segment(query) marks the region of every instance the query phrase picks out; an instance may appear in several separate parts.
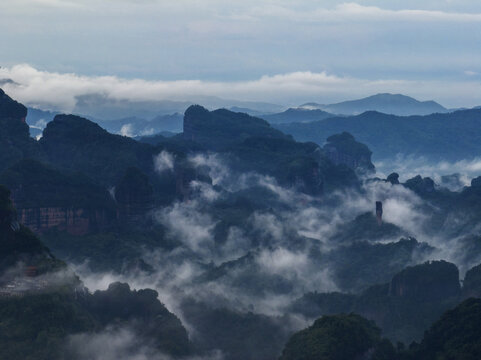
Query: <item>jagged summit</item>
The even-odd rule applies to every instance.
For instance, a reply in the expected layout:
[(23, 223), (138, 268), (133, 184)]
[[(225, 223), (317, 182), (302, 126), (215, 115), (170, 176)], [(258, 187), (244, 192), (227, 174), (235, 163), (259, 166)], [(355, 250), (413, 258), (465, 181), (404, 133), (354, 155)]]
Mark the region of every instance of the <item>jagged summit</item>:
[(41, 152), (35, 140), (30, 137), (29, 128), (25, 121), (27, 113), (27, 108), (6, 95), (4, 91), (0, 89), (0, 171), (8, 167), (24, 157), (37, 157), (41, 156)]
[(62, 114), (60, 115), (56, 115), (53, 121), (49, 123), (44, 131), (44, 138), (57, 135), (66, 136), (70, 137), (72, 140), (76, 138), (82, 138), (85, 136), (93, 136), (106, 135), (108, 132), (95, 123), (87, 119), (74, 115), (66, 115)]
[(338, 165), (343, 164), (354, 170), (359, 174), (368, 174), (374, 172), (375, 168), (371, 161), (371, 157), (372, 153), (366, 145), (356, 141), (353, 135), (347, 132), (341, 132), (343, 133), (333, 135), (327, 138), (327, 143), (324, 147), (327, 156), (334, 164)]
[(184, 130), (183, 135), (185, 139), (194, 141), (210, 149), (217, 150), (223, 149), (232, 145), (240, 143), (246, 139), (253, 136), (260, 137), (290, 139), (290, 137), (271, 127), (267, 121), (244, 113), (238, 113), (230, 111), (226, 109), (219, 109), (214, 111), (210, 111), (199, 105), (193, 105), (186, 110), (184, 117)]
[(27, 115), (27, 108), (23, 105), (19, 103), (11, 98), (0, 88), (0, 117), (5, 118), (10, 118), (19, 119), (24, 122)]

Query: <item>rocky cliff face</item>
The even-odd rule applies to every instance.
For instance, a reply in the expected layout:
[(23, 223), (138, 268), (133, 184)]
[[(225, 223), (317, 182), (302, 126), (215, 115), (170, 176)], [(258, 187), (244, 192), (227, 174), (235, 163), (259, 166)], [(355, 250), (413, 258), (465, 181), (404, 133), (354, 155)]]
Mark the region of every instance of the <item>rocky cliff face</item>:
[(477, 265), (471, 269), (466, 273), (465, 278), (463, 284), (463, 296), (466, 298), (472, 297), (481, 298), (481, 265)]
[(404, 186), (412, 190), (418, 194), (420, 195), (424, 195), (429, 194), (435, 192), (436, 189), (434, 181), (431, 178), (427, 177), (423, 178), (419, 175), (417, 175), (417, 176), (408, 180), (404, 183)]
[(0, 89), (0, 150), (0, 171), (6, 168), (17, 161), (25, 157), (40, 157), (40, 150), (36, 141), (29, 136), (29, 128), (25, 121), (27, 113), (27, 108), (21, 104), (15, 101), (8, 96)]
[(27, 228), (18, 224), (16, 211), (11, 200), (11, 192), (5, 187), (0, 184), (0, 273), (9, 268), (21, 262), (30, 266), (35, 266), (40, 273), (48, 271), (49, 268), (59, 265), (52, 256), (49, 251), (33, 233)]
[(18, 216), (18, 221), (36, 233), (40, 234), (54, 228), (60, 231), (65, 231), (73, 235), (84, 235), (97, 230), (107, 227), (110, 223), (109, 216), (105, 210), (91, 210), (68, 208), (51, 207), (41, 208), (21, 208), (17, 210)]
[(331, 136), (327, 139), (327, 143), (323, 148), (330, 161), (337, 165), (345, 165), (361, 175), (373, 173), (375, 168), (371, 161), (371, 157), (372, 153), (367, 146), (361, 143), (357, 142), (353, 136), (346, 132)]
[(54, 228), (77, 235), (82, 235), (106, 227), (115, 220), (115, 205), (113, 200), (106, 189), (94, 183), (89, 179), (78, 174), (63, 173), (49, 166), (34, 160), (22, 160), (0, 174), (0, 182), (7, 186), (12, 192), (11, 197), (17, 209), (18, 221), (37, 233), (42, 233), (49, 229)]
[(407, 268), (395, 276), (391, 282), (389, 292), (390, 296), (408, 298), (423, 301), (437, 301), (460, 295), (460, 290), (459, 272), (457, 268), (454, 264), (443, 261), (433, 261), (420, 265)]

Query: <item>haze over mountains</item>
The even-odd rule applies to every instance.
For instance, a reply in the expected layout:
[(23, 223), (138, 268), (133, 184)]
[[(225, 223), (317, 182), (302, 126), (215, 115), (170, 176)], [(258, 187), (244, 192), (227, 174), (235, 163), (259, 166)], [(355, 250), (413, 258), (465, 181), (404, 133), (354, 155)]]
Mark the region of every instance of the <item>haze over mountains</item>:
[(323, 144), (329, 135), (341, 131), (347, 131), (351, 133), (374, 150), (377, 159), (392, 159), (398, 155), (422, 156), (431, 161), (458, 161), (464, 159), (473, 159), (481, 154), (480, 139), (478, 130), (481, 123), (481, 110), (477, 109), (461, 110), (450, 113), (403, 117), (375, 112), (366, 112), (360, 115), (349, 117), (335, 117), (324, 120), (307, 123), (293, 123), (275, 125), (281, 130), (292, 135), (299, 141), (313, 141), (319, 144)]
[[(122, 101), (110, 99), (104, 96), (92, 94), (77, 97), (73, 113), (87, 117), (99, 123), (111, 132), (120, 133), (124, 125), (123, 133), (130, 136), (136, 136), (149, 135), (163, 131), (179, 132), (181, 127), (181, 120), (179, 114), (183, 113), (190, 105), (197, 103), (211, 109), (222, 108), (228, 108), (235, 112), (241, 112), (263, 118), (273, 124), (316, 121), (340, 115), (345, 116), (356, 115), (366, 111), (375, 111), (403, 116), (408, 115), (424, 115), (434, 113), (445, 113), (449, 110), (432, 101), (422, 102), (404, 95), (382, 94), (374, 95), (366, 98), (327, 105), (322, 105), (315, 103), (307, 103), (295, 108), (290, 108), (282, 112), (285, 108), (281, 105), (256, 102), (243, 102), (210, 97), (194, 98), (190, 101), (183, 102), (173, 101)], [(58, 113), (54, 111), (43, 111), (32, 107), (27, 120), (31, 126), (34, 135), (38, 135), (40, 129)]]
[[(346, 131), (352, 134), (374, 150), (374, 159), (379, 160), (394, 159), (397, 155), (408, 156), (422, 156), (429, 161), (456, 161), (475, 158), (479, 152), (480, 141), (477, 130), (479, 118), (479, 110), (449, 110), (432, 101), (422, 102), (403, 95), (379, 94), (367, 98), (328, 105), (305, 104), (297, 108), (290, 108), (282, 112), (270, 113), (234, 106), (230, 108), (235, 112), (246, 113), (262, 118), (281, 130), (301, 141), (312, 141), (322, 146), (329, 136)], [(98, 118), (91, 115), (86, 115), (108, 131), (130, 137), (152, 136), (159, 134), (171, 136), (182, 131), (183, 115), (178, 113), (144, 118), (140, 116)], [(40, 136), (43, 129), (57, 113), (30, 108), (27, 118), (32, 136)], [(89, 102), (91, 114), (98, 115), (109, 111), (109, 107), (103, 109), (104, 103)], [(113, 106), (121, 106), (116, 110), (120, 116), (125, 106), (130, 110), (126, 113), (136, 114), (136, 107), (129, 108), (127, 103), (108, 103)], [(158, 107), (139, 114), (154, 114), (158, 111), (162, 112), (169, 108), (163, 108), (163, 103), (156, 103)], [(314, 107), (320, 107), (339, 113), (337, 115)], [(259, 104), (259, 108), (268, 109), (268, 104)], [(138, 103), (139, 108), (143, 105), (150, 107), (145, 103)], [(178, 108), (182, 109), (189, 104), (185, 103)], [(362, 111), (360, 115), (348, 115)], [(412, 113), (417, 115), (399, 115)]]
[(0, 360), (481, 360), (481, 46), (481, 1), (283, 0), (137, 0), (1, 0), (0, 13)]
[[(421, 174), (402, 182), (398, 173), (380, 178), (372, 161), (372, 150), (345, 130), (331, 134), (321, 143), (301, 142), (258, 117), (225, 109), (210, 110), (198, 105), (190, 106), (182, 116), (182, 132), (168, 138), (160, 135), (137, 139), (110, 133), (91, 120), (79, 116), (59, 114), (48, 122), (39, 141), (29, 136), (28, 109), (0, 91), (0, 246), (0, 327), (0, 357), (22, 359), (32, 353), (35, 359), (168, 359), (237, 360), (298, 359), (300, 354), (330, 353), (328, 359), (338, 359), (336, 351), (378, 360), (425, 360), (425, 354), (471, 352), (479, 338), (479, 323), (471, 321), (472, 331), (450, 332), (462, 325), (451, 319), (449, 310), (477, 319), (479, 300), (465, 300), (481, 296), (481, 235), (479, 228), (481, 209), (481, 177), (470, 178), (466, 184), (458, 180), (451, 190)], [(324, 124), (376, 123), (378, 117), (389, 126), (399, 122), (469, 125), (475, 139), (480, 110), (466, 110), (453, 113), (406, 117), (367, 112), (358, 116), (329, 118), (320, 121), (275, 125), (280, 126), (317, 126)], [(432, 344), (432, 335), (456, 340), (466, 346)], [(416, 141), (428, 136), (430, 127), (422, 127)], [(425, 147), (427, 152), (434, 143), (424, 140)], [(456, 128), (440, 127), (442, 134)], [(455, 151), (443, 146), (438, 153)], [(50, 115), (34, 111), (33, 116)], [(32, 328), (43, 332), (40, 337)]]
[(399, 94), (382, 93), (357, 100), (346, 101), (338, 103), (325, 105), (314, 103), (305, 103), (299, 107), (306, 109), (320, 109), (333, 114), (352, 115), (357, 115), (367, 111), (376, 111), (384, 113), (403, 116), (416, 115), (426, 115), (434, 113), (443, 113), (449, 110), (434, 101), (419, 101), (411, 97)]

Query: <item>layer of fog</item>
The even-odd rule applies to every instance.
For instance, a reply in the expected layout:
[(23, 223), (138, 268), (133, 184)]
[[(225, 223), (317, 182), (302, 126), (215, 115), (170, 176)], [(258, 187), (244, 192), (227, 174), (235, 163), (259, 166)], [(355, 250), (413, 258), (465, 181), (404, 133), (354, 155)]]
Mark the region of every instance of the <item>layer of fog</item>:
[[(277, 313), (277, 304), (281, 305), (309, 290), (326, 291), (336, 291), (337, 286), (330, 276), (329, 269), (321, 267), (308, 256), (309, 247), (293, 247), (289, 240), (294, 236), (314, 239), (325, 252), (331, 250), (338, 245), (332, 237), (344, 223), (365, 212), (373, 212), (375, 200), (384, 200), (385, 220), (404, 228), (408, 228), (413, 234), (420, 234), (424, 216), (415, 209), (422, 202), (415, 194), (400, 186), (392, 186), (388, 183), (366, 184), (363, 194), (353, 191), (338, 193), (333, 196), (338, 205), (333, 207), (307, 195), (279, 186), (273, 178), (253, 173), (237, 174), (229, 169), (224, 160), (215, 154), (205, 155), (201, 154), (190, 158), (191, 163), (198, 167), (208, 167), (212, 185), (195, 181), (191, 184), (195, 197), (187, 202), (178, 202), (158, 210), (154, 218), (166, 229), (167, 235), (180, 241), (183, 246), (168, 253), (147, 253), (144, 259), (158, 271), (153, 275), (144, 276), (141, 281), (134, 276), (103, 274), (99, 276), (88, 276), (83, 269), (76, 269), (84, 278), (88, 287), (93, 289), (104, 288), (112, 281), (124, 279), (133, 285), (154, 287), (162, 294), (161, 298), (173, 308), (177, 300), (171, 301), (173, 290), (188, 293), (189, 285), (198, 294), (206, 293), (206, 298), (212, 298), (212, 294), (221, 297), (235, 293), (235, 299), (227, 299), (246, 308), (252, 308), (253, 295), (246, 296), (241, 292), (231, 288), (227, 292), (228, 282), (203, 284), (199, 290), (192, 284), (209, 264), (217, 266), (249, 254), (253, 257), (253, 263), (259, 265), (259, 271), (268, 274), (275, 274), (297, 285), (288, 296), (282, 295), (257, 299), (255, 309), (267, 313)], [(219, 245), (214, 238), (214, 229), (218, 221), (206, 210), (210, 204), (222, 196), (222, 191), (239, 191), (254, 186), (258, 186), (270, 190), (285, 207), (265, 212), (253, 212), (242, 229), (234, 226), (229, 229), (226, 240)], [(158, 171), (172, 170), (174, 158), (171, 154), (163, 152), (154, 160)], [(253, 239), (248, 236), (247, 229), (261, 239), (267, 239), (269, 246), (257, 248), (253, 247)], [(230, 276), (236, 277), (234, 270)]]
[(429, 161), (422, 157), (408, 157), (399, 155), (395, 158), (388, 161), (380, 161), (375, 163), (377, 171), (379, 177), (384, 178), (389, 174), (396, 171), (400, 176), (400, 181), (403, 182), (417, 175), (421, 175), (424, 177), (430, 177), (438, 184), (446, 187), (453, 191), (459, 190), (464, 186), (469, 186), (472, 179), (481, 174), (481, 158), (478, 157), (470, 160), (462, 160), (455, 162), (450, 162), (446, 161), (436, 162)]
[[(481, 260), (476, 258), (469, 264), (465, 263), (460, 238), (450, 238), (426, 229), (432, 211), (437, 210), (405, 187), (382, 181), (364, 183), (360, 191), (351, 190), (339, 191), (326, 198), (319, 199), (281, 186), (271, 177), (254, 173), (239, 174), (228, 167), (228, 160), (217, 154), (198, 154), (188, 159), (194, 167), (207, 169), (213, 184), (196, 181), (191, 182), (191, 197), (189, 201), (179, 201), (155, 211), (155, 220), (164, 227), (167, 236), (180, 242), (180, 246), (171, 251), (158, 250), (144, 254), (143, 260), (155, 269), (153, 273), (147, 273), (140, 270), (126, 273), (92, 273), (87, 263), (75, 266), (75, 270), (90, 290), (105, 289), (114, 281), (128, 282), (133, 289), (150, 288), (157, 290), (161, 301), (182, 320), (191, 335), (197, 331), (182, 314), (182, 301), (190, 297), (216, 307), (224, 307), (243, 312), (251, 311), (272, 316), (285, 315), (287, 306), (305, 293), (310, 291), (330, 292), (339, 290), (330, 268), (321, 258), (312, 255), (313, 249), (319, 249), (323, 255), (340, 247), (335, 235), (349, 222), (367, 212), (374, 214), (376, 201), (383, 201), (384, 221), (397, 226), (413, 237), (434, 247), (435, 251), (424, 256), (413, 256), (411, 265), (429, 260), (442, 259), (453, 262), (459, 266), (463, 277), (466, 270)], [(241, 226), (231, 226), (222, 242), (216, 241), (214, 232), (219, 221), (210, 210), (212, 205), (227, 194), (252, 188), (259, 187), (273, 194), (278, 207), (252, 213)], [(288, 285), (288, 291), (278, 291), (265, 287), (250, 289), (242, 284), (257, 277), (277, 280)], [(173, 171), (176, 159), (174, 155), (164, 151), (155, 158), (155, 165), (160, 174)], [(230, 261), (227, 273), (207, 282), (202, 276)], [(298, 330), (307, 324), (298, 319), (293, 319), (291, 326)], [(476, 162), (458, 164), (475, 172)], [(385, 238), (375, 240), (380, 243), (396, 242), (400, 238)], [(436, 167), (431, 167), (436, 179)]]
[[(159, 351), (153, 345), (148, 343), (136, 334), (134, 330), (125, 325), (124, 327), (108, 327), (100, 332), (92, 333), (84, 333), (72, 335), (68, 338), (65, 350), (67, 354), (76, 360), (173, 360), (174, 358)], [(185, 360), (220, 360), (223, 358), (221, 352), (213, 352), (205, 356), (181, 357)]]
[(18, 293), (22, 293), (44, 291), (74, 284), (80, 284), (76, 275), (72, 268), (68, 267), (59, 269), (55, 271), (39, 274), (34, 277), (26, 274), (30, 270), (26, 263), (19, 261), (13, 266), (3, 271), (0, 277), (0, 287), (4, 290)]

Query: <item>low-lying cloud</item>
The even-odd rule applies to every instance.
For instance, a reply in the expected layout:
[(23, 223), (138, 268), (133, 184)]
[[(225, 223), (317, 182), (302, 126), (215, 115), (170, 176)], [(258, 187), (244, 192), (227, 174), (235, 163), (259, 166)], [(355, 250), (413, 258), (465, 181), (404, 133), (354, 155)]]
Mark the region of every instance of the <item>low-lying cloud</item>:
[[(453, 91), (463, 97), (466, 105), (481, 103), (481, 85), (475, 80), (446, 83), (440, 80), (427, 80), (423, 81), (390, 79), (372, 80), (336, 75), (325, 72), (316, 73), (307, 71), (265, 76), (253, 80), (243, 81), (212, 81), (194, 80), (152, 81), (140, 79), (127, 80), (113, 76), (82, 76), (72, 73), (61, 73), (42, 71), (24, 63), (8, 68), (0, 68), (0, 78), (13, 79), (12, 83), (7, 83), (3, 86), (6, 92), (16, 99), (28, 105), (50, 110), (70, 112), (76, 107), (78, 98), (85, 95), (97, 94), (112, 100), (137, 102), (169, 100), (182, 101), (193, 101), (197, 100), (207, 106), (220, 104), (217, 97), (247, 101), (266, 101), (290, 104), (307, 99), (328, 97), (332, 99), (343, 100), (350, 97), (365, 96), (380, 92), (404, 93), (424, 99), (451, 99)], [(229, 100), (224, 100), (224, 106), (229, 106)], [(231, 106), (236, 102), (231, 101)]]
[(154, 165), (155, 169), (158, 173), (162, 173), (166, 171), (172, 171), (174, 168), (174, 155), (164, 150), (162, 152), (157, 155), (154, 159)]
[[(139, 338), (133, 330), (127, 327), (109, 327), (102, 331), (95, 333), (85, 333), (73, 335), (68, 338), (66, 349), (67, 354), (75, 360), (171, 360), (178, 359), (162, 353)], [(223, 357), (220, 351), (216, 351), (205, 356), (181, 357), (185, 360), (222, 360)]]
[[(188, 201), (179, 201), (156, 210), (155, 219), (162, 226), (169, 241), (179, 245), (172, 250), (161, 249), (145, 252), (142, 258), (154, 271), (130, 270), (124, 273), (92, 273), (87, 264), (74, 268), (90, 290), (105, 289), (112, 281), (128, 282), (133, 289), (151, 288), (158, 291), (160, 300), (168, 309), (179, 317), (191, 336), (196, 336), (195, 320), (190, 318), (184, 306), (191, 298), (213, 308), (224, 308), (236, 312), (252, 312), (269, 316), (283, 316), (290, 331), (298, 330), (306, 325), (287, 310), (294, 300), (311, 291), (326, 292), (348, 290), (339, 278), (335, 258), (349, 243), (341, 241), (338, 235), (357, 217), (366, 213), (374, 214), (375, 201), (383, 201), (384, 221), (398, 226), (407, 234), (436, 248), (436, 252), (415, 250), (405, 265), (417, 264), (432, 259), (444, 259), (460, 265), (462, 274), (479, 259), (471, 259), (469, 265), (465, 260), (465, 249), (461, 238), (451, 238), (435, 231), (425, 231), (430, 219), (429, 209), (430, 205), (409, 189), (383, 181), (363, 183), (361, 190), (343, 190), (322, 198), (311, 197), (280, 185), (271, 177), (254, 173), (237, 174), (229, 165), (229, 159), (218, 154), (203, 153), (188, 157), (185, 161), (198, 170), (211, 177), (212, 184), (195, 180), (190, 185), (192, 190)], [(224, 223), (216, 210), (216, 204), (239, 191), (243, 193), (254, 187), (271, 193), (270, 200), (274, 205), (252, 211), (239, 221), (232, 224)], [(113, 356), (121, 356), (132, 349), (132, 334), (123, 330), (112, 335), (126, 338), (121, 344), (114, 344)], [(373, 239), (363, 238), (351, 234), (355, 240), (381, 245), (398, 241), (401, 235)], [(161, 356), (137, 345), (139, 359), (143, 360), (143, 356)], [(78, 344), (84, 342), (95, 348), (96, 339), (90, 344), (88, 336), (83, 335), (71, 341)], [(167, 153), (163, 156), (170, 159), (168, 168), (175, 167), (176, 158)], [(217, 228), (219, 224), (228, 227), (219, 233)], [(468, 164), (475, 170), (476, 163)]]
[[(400, 181), (405, 181), (418, 175), (425, 177), (431, 177), (437, 184), (445, 186), (453, 190), (459, 190), (464, 186), (468, 186), (473, 178), (481, 176), (481, 158), (478, 157), (473, 159), (453, 162), (444, 161), (436, 162), (429, 161), (422, 157), (408, 157), (400, 155), (388, 162), (383, 161), (375, 163), (378, 176), (385, 177), (392, 172), (397, 172), (400, 176)], [(450, 184), (447, 175), (455, 175), (457, 182), (454, 178)]]

